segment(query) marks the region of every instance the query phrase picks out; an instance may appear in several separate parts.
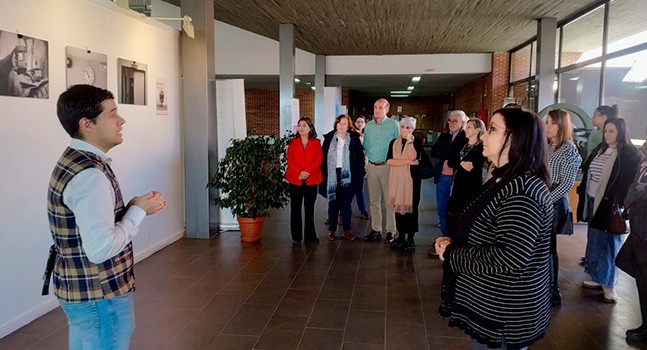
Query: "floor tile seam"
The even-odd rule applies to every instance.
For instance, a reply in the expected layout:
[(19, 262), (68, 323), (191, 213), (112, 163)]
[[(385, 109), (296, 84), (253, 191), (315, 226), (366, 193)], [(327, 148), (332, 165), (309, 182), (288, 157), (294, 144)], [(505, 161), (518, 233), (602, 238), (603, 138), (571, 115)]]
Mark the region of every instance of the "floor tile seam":
[[(337, 243), (337, 245), (334, 253), (330, 260), (330, 262), (322, 283), (318, 291), (317, 295), (315, 299), (315, 303), (310, 311), (310, 313), (307, 318), (305, 325), (304, 330), (301, 335), (297, 344), (297, 350), (300, 346), (302, 341), (305, 334), (305, 331), (314, 311), (316, 307), (317, 302), (322, 293), (322, 291), (325, 285), (325, 282), (327, 279), (333, 264), (334, 260), (338, 253), (340, 249), (341, 243)], [(350, 303), (349, 305), (349, 311), (350, 309)], [(344, 334), (345, 332), (345, 326), (344, 328)], [(346, 322), (347, 324), (347, 319)], [(342, 338), (343, 340), (343, 335)]]
[[(413, 265), (415, 272), (415, 276), (416, 286), (418, 293), (419, 303), (418, 301), (419, 310), (421, 313), (423, 321), (424, 330), (426, 337), (429, 337), (428, 329), (427, 324), (427, 318), (424, 311), (425, 311), (423, 306), (422, 304), (424, 299), (423, 298), (420, 286), (420, 283), (418, 274), (418, 270), (416, 262), (416, 259), (412, 259)], [(427, 349), (429, 350), (429, 344), (427, 341)]]
[[(276, 314), (279, 307), (285, 298), (285, 297), (290, 289), (289, 287), (275, 307), (270, 317), (263, 328), (259, 336), (252, 349), (256, 349), (256, 347), (260, 341), (268, 326), (271, 321)], [(308, 251), (308, 252), (297, 272), (290, 283), (290, 285), (294, 282), (299, 274), (302, 270), (305, 262), (315, 249), (313, 248)], [(306, 328), (309, 321), (313, 311), (316, 304), (316, 299), (312, 309), (305, 324)], [(305, 326), (304, 330), (301, 335), (297, 344), (297, 349), (300, 344), (302, 339), (305, 332)], [(319, 294), (318, 292), (317, 299), (320, 294), (323, 287), (323, 282), (322, 285), (319, 289)], [(339, 247), (335, 251), (335, 256), (339, 248)], [(326, 276), (330, 268), (329, 264), (329, 268), (326, 274)], [(332, 265), (332, 259), (331, 262)], [(334, 260), (334, 255), (333, 258)], [(324, 280), (325, 282), (325, 277)], [(250, 296), (251, 298), (251, 293)]]

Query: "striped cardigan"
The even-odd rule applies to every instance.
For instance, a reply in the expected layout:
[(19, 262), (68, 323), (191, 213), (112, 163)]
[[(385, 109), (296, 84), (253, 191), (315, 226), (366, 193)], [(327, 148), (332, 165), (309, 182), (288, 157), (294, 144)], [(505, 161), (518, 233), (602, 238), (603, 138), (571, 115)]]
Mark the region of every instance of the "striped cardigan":
[(486, 207), (478, 216), (470, 231), (466, 246), (450, 245), (445, 253), (445, 268), (456, 274), (454, 304), (451, 309), (449, 325), (458, 327), (481, 343), (500, 347), (503, 335), (509, 348), (519, 348), (527, 346), (544, 336), (550, 320), (549, 261), (549, 244), (553, 210), (546, 184), (533, 175), (526, 174), (513, 179), (493, 195)]

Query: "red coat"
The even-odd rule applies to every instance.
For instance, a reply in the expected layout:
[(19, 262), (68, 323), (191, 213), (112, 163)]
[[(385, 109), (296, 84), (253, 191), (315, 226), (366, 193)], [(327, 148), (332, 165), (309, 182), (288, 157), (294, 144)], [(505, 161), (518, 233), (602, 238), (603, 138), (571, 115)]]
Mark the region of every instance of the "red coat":
[(321, 169), (322, 157), (322, 150), (320, 141), (317, 139), (310, 139), (304, 150), (300, 137), (296, 137), (290, 140), (287, 152), (287, 169), (285, 174), (285, 178), (289, 183), (300, 186), (302, 182), (298, 178), (302, 170), (311, 174), (306, 180), (306, 185), (317, 185), (323, 181)]

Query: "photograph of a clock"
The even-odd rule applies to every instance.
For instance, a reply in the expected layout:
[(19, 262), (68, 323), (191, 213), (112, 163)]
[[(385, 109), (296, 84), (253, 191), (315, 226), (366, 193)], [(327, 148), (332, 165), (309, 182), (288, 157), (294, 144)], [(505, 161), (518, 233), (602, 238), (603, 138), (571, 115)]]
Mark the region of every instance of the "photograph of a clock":
[(107, 88), (107, 55), (93, 51), (88, 48), (83, 49), (67, 46), (66, 49), (66, 82), (67, 86), (78, 84), (86, 84), (91, 85), (105, 89)]
[(94, 83), (95, 79), (95, 72), (93, 68), (88, 65), (84, 67), (83, 72), (83, 79), (84, 83), (91, 85)]

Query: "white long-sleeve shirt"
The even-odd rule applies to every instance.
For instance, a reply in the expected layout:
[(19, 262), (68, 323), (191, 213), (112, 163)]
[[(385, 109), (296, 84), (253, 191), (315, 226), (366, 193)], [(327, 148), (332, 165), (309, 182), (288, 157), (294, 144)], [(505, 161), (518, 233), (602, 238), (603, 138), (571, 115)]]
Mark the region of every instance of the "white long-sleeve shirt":
[[(121, 220), (115, 224), (115, 215), (114, 211), (116, 203), (113, 187), (104, 173), (97, 169), (91, 168), (80, 172), (70, 180), (63, 192), (63, 202), (74, 214), (81, 238), (83, 248), (89, 260), (96, 264), (101, 263), (113, 257), (123, 250), (128, 243), (132, 240), (139, 230), (139, 226), (146, 214), (142, 208), (135, 205), (131, 205)], [(109, 164), (111, 160), (106, 154), (87, 142), (77, 139), (71, 139), (70, 148), (94, 153)]]

